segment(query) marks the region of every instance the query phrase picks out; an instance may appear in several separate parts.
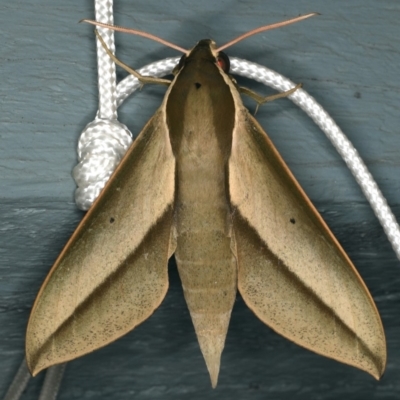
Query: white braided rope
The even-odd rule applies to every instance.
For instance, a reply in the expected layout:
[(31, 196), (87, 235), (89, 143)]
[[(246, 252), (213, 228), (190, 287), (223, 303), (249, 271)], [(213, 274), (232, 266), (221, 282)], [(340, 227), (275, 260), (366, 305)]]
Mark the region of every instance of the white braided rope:
[(74, 168), (72, 174), (75, 181), (78, 187), (75, 192), (75, 200), (78, 207), (83, 210), (88, 210), (99, 194), (131, 144), (132, 142), (131, 134), (127, 127), (115, 119), (103, 119), (97, 118), (84, 128), (78, 143), (78, 156), (79, 162)]
[[(98, 70), (99, 109), (97, 117), (104, 119), (117, 119), (116, 91), (116, 67), (114, 63), (107, 54), (100, 41), (96, 39)], [(113, 0), (102, 0), (100, 1), (95, 1), (95, 14), (96, 20), (104, 23), (113, 24)], [(115, 53), (114, 31), (99, 27), (98, 30), (111, 52)]]
[[(83, 210), (89, 209), (132, 142), (132, 135), (128, 128), (117, 120), (117, 95), (116, 68), (114, 63), (106, 53), (100, 41), (96, 38), (98, 72), (99, 108), (95, 119), (85, 127), (80, 137), (78, 145), (78, 163), (73, 170), (72, 174), (78, 187), (75, 192), (75, 200), (78, 207)], [(95, 0), (95, 14), (96, 20), (113, 25), (113, 0)], [(98, 27), (99, 32), (110, 50), (115, 54), (114, 31)]]

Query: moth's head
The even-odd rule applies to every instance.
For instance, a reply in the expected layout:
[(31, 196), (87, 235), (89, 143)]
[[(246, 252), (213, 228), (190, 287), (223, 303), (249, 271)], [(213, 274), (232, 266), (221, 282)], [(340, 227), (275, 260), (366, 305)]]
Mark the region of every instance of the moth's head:
[(218, 50), (216, 44), (213, 40), (209, 39), (204, 39), (199, 41), (196, 45), (185, 54), (181, 58), (177, 66), (174, 68), (173, 73), (176, 74), (188, 63), (195, 61), (202, 60), (206, 60), (215, 63), (219, 67), (226, 73), (229, 73), (230, 63), (228, 56), (223, 52)]

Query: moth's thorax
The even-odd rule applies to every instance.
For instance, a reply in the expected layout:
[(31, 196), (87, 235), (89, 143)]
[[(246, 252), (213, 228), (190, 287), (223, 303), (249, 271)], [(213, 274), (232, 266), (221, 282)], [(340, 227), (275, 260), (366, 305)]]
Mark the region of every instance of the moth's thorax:
[[(177, 196), (182, 202), (196, 203), (196, 206), (205, 201), (220, 210), (224, 209), (221, 215), (224, 220), (227, 207), (226, 188), (226, 166), (231, 150), (233, 132), (235, 120), (235, 107), (231, 90), (225, 81), (221, 71), (215, 64), (215, 58), (212, 54), (209, 43), (202, 41), (192, 51), (187, 58), (184, 66), (176, 77), (168, 97), (166, 105), (167, 124), (173, 152), (177, 162), (177, 173), (178, 191)], [(205, 213), (210, 212), (210, 207), (206, 206)]]
[(219, 150), (226, 160), (229, 156), (231, 145), (235, 114), (235, 106), (230, 88), (226, 83), (222, 75), (224, 73), (217, 67), (215, 57), (212, 53), (209, 45), (199, 45), (206, 41), (202, 41), (192, 51), (186, 59), (183, 67), (177, 76), (174, 82), (167, 100), (166, 108), (167, 114), (167, 121), (173, 150), (176, 157), (181, 152), (184, 141), (196, 142), (197, 151), (206, 154), (213, 150), (211, 141), (217, 140)]
[(202, 220), (216, 221), (217, 230), (226, 231), (226, 222), (229, 210), (226, 187), (226, 166), (231, 151), (232, 137), (235, 119), (235, 109), (234, 102), (230, 88), (225, 81), (221, 71), (216, 65), (210, 49), (210, 44), (202, 40), (199, 45), (194, 48), (188, 57), (184, 66), (176, 77), (168, 97), (166, 105), (167, 124), (173, 152), (177, 163), (177, 200), (187, 209), (197, 208), (202, 210)]

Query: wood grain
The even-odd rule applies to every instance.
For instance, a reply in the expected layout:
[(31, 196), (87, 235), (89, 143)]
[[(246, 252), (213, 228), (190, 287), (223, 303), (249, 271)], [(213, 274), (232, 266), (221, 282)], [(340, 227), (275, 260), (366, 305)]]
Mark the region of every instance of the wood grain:
[[(399, 264), (355, 182), (330, 144), (307, 117), (286, 99), (262, 107), (256, 115), (309, 196), (315, 203), (366, 281), (381, 313), (388, 343), (388, 368), (381, 382), (376, 382), (365, 374), (310, 353), (279, 337), (258, 321), (239, 297), (235, 305), (222, 363), (221, 378), (217, 389), (212, 391), (182, 294), (175, 266), (170, 265), (170, 289), (160, 309), (144, 324), (115, 344), (69, 365), (61, 389), (60, 399), (92, 397), (98, 399), (177, 399), (286, 398), (309, 399), (311, 394), (321, 399), (394, 399), (400, 391), (398, 377), (400, 373)], [(0, 17), (2, 21), (0, 167), (1, 209), (0, 252), (0, 339), (1, 365), (0, 393), (4, 393), (22, 359), (26, 322), (34, 297), (55, 258), (83, 215), (73, 205), (74, 184), (70, 173), (76, 162), (75, 148), (80, 131), (94, 116), (97, 107), (95, 49), (92, 28), (75, 24), (80, 18), (93, 17), (93, 1), (56, 2), (51, 0), (25, 1), (18, 0), (0, 7)], [(147, 30), (188, 48), (198, 39), (211, 37), (221, 44), (250, 28), (316, 10), (321, 16), (290, 28), (255, 37), (231, 49), (230, 54), (266, 65), (300, 83), (325, 107), (360, 152), (395, 212), (400, 217), (399, 111), (400, 41), (398, 33), (399, 4), (392, 1), (357, 0), (347, 3), (288, 0), (284, 2), (255, 0), (251, 2), (166, 2), (154, 13), (154, 2), (116, 0), (116, 23)], [(160, 104), (165, 89), (148, 87), (127, 103), (120, 112), (120, 119), (136, 134)], [(148, 41), (117, 35), (118, 55), (135, 68), (176, 53)], [(23, 399), (36, 399), (42, 378), (38, 377), (31, 384)], [(246, 85), (265, 93), (269, 91), (246, 81)], [(254, 110), (255, 104), (245, 101)]]

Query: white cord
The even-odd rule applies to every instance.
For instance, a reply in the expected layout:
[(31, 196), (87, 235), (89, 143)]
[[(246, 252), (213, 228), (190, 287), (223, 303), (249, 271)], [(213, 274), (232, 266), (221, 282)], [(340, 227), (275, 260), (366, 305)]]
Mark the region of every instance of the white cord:
[[(108, 119), (112, 120), (117, 118), (116, 91), (116, 68), (115, 64), (107, 54), (100, 41), (96, 39), (98, 69), (99, 110), (97, 117), (103, 119)], [(95, 16), (96, 20), (104, 23), (113, 24), (113, 0), (102, 0), (100, 1), (95, 1)], [(98, 30), (111, 52), (115, 53), (114, 31), (99, 27)]]
[[(96, 39), (97, 50), (98, 72), (99, 107), (95, 120), (88, 124), (82, 132), (78, 145), (78, 163), (73, 170), (72, 174), (78, 187), (75, 192), (75, 200), (78, 207), (83, 210), (89, 209), (132, 142), (132, 135), (128, 128), (117, 120), (117, 89), (115, 64), (106, 53), (100, 41)], [(113, 0), (95, 0), (95, 14), (96, 20), (113, 25)], [(97, 27), (99, 32), (110, 50), (115, 53), (114, 30)]]

